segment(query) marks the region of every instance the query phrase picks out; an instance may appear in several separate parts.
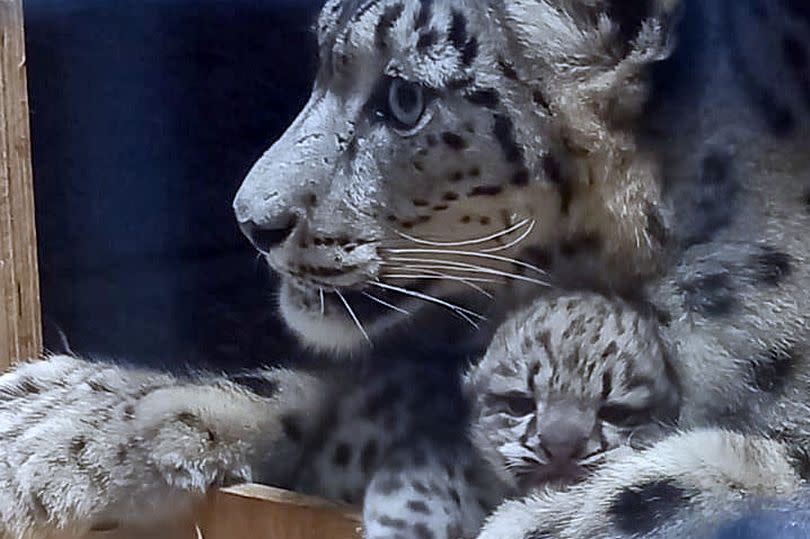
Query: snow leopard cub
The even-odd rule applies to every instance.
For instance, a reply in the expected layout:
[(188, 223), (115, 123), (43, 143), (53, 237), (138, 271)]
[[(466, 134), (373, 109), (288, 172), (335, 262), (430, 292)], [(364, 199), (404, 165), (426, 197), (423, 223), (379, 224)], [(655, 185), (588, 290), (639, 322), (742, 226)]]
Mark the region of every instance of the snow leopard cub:
[(593, 293), (544, 298), (513, 315), (500, 327), (482, 360), (467, 375), (465, 384), (473, 409), (473, 438), (475, 444), (505, 483), (522, 494), (539, 485), (563, 484), (578, 480), (612, 455), (629, 447), (646, 445), (660, 438), (674, 425), (679, 413), (680, 391), (675, 374), (651, 325), (629, 305)]
[[(435, 361), (322, 366), (314, 370), (268, 369), (231, 377), (209, 376), (185, 378), (60, 356), (20, 367), (0, 377), (0, 452), (9, 460), (0, 466), (0, 531), (14, 537), (32, 537), (45, 529), (59, 528), (82, 532), (95, 527), (157, 519), (162, 511), (175, 511), (211, 486), (254, 480), (364, 506), (365, 538), (454, 539), (475, 537), (486, 516), (506, 497), (521, 494), (544, 482), (575, 479), (593, 462), (631, 439), (648, 439), (677, 412), (678, 390), (657, 341), (644, 332), (638, 316), (598, 296), (571, 296), (543, 302), (506, 320), (483, 358), (461, 379)], [(592, 346), (581, 349), (570, 346), (571, 336), (585, 336)], [(633, 329), (616, 338), (619, 326)], [(465, 396), (471, 412), (465, 424)]]

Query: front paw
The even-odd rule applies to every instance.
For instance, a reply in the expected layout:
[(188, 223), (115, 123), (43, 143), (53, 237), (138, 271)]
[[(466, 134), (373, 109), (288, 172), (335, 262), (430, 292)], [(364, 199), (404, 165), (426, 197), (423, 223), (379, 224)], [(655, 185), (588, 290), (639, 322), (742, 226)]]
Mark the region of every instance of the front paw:
[(633, 452), (602, 467), (586, 482), (561, 491), (545, 491), (523, 499), (505, 503), (488, 520), (479, 539), (553, 539), (643, 537), (653, 534), (657, 537), (709, 537), (721, 522), (737, 511), (745, 500), (756, 497), (785, 497), (797, 493), (801, 483), (782, 445), (769, 440), (716, 430), (702, 430), (670, 437), (646, 450)]

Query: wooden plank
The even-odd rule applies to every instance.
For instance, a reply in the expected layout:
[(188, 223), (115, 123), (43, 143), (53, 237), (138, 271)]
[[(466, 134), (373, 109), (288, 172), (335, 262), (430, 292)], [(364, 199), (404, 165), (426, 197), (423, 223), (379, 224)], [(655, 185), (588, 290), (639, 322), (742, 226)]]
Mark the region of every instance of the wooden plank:
[(0, 0), (0, 373), (14, 361), (35, 357), (41, 351), (41, 331), (32, 174), (29, 124), (22, 9), (20, 0)]
[[(353, 507), (262, 485), (246, 484), (214, 491), (199, 503), (193, 514), (177, 515), (175, 522), (158, 524), (152, 527), (129, 527), (91, 533), (79, 539), (141, 539), (145, 537), (153, 539), (361, 539), (361, 518), (358, 511)], [(52, 534), (46, 539), (77, 539), (74, 535)]]
[(235, 539), (239, 538), (268, 539), (360, 539), (360, 516), (352, 507), (260, 485), (242, 485), (217, 491), (210, 496), (208, 505), (198, 519), (200, 535), (203, 539)]

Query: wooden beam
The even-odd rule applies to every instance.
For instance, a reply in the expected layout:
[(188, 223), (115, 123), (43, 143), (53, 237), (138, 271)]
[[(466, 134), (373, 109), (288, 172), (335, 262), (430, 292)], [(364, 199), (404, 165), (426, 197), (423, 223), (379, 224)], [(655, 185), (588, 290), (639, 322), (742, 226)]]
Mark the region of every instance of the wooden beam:
[(37, 356), (41, 350), (41, 321), (40, 312), (31, 157), (22, 8), (20, 0), (0, 0), (0, 373), (13, 362)]
[(265, 486), (248, 484), (222, 489), (212, 493), (205, 511), (198, 519), (200, 537), (207, 539), (235, 539), (239, 538), (268, 539), (360, 539), (361, 517), (352, 507)]
[(361, 518), (359, 512), (353, 507), (271, 487), (254, 484), (245, 484), (213, 491), (199, 503), (193, 514), (178, 514), (175, 521), (159, 523), (151, 527), (129, 527), (93, 532), (81, 538), (66, 534), (53, 534), (44, 539), (140, 539), (145, 537), (155, 539), (360, 539)]

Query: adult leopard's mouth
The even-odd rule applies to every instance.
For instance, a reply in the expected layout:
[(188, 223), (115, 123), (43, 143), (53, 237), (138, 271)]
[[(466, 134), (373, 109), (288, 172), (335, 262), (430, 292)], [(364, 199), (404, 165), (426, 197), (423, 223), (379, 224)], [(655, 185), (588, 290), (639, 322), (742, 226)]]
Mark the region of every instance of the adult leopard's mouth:
[(427, 306), (437, 307), (464, 323), (477, 328), (479, 322), (486, 320), (482, 315), (444, 298), (441, 292), (442, 283), (433, 281), (412, 281), (393, 284), (380, 280), (370, 280), (364, 283), (351, 286), (332, 286), (324, 282), (305, 280), (290, 276), (283, 276), (279, 300), (281, 313), (288, 325), (304, 343), (317, 349), (335, 353), (346, 353), (371, 344), (374, 339)]

